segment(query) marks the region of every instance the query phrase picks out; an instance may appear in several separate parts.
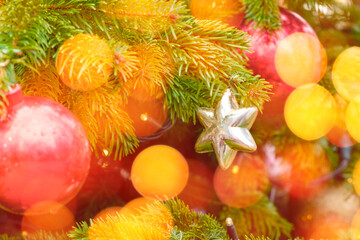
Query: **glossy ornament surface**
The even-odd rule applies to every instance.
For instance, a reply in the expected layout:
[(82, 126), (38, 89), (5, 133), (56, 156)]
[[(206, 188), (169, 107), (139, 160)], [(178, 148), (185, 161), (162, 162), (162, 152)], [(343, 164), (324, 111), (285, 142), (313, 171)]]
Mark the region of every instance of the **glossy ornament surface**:
[(22, 213), (34, 204), (44, 201), (55, 201), (65, 205), (75, 196), (80, 189), (88, 174), (90, 163), (90, 149), (86, 134), (81, 124), (70, 111), (58, 103), (46, 98), (23, 96), (19, 86), (8, 94), (8, 99), (10, 103), (6, 120), (0, 122), (0, 167), (1, 171), (0, 178), (0, 206), (12, 212)]
[[(46, 201), (44, 202), (40, 202), (32, 206), (25, 211), (22, 221), (22, 231), (29, 234), (38, 232), (43, 231), (49, 232), (58, 233), (69, 231), (75, 226), (75, 218), (73, 213), (65, 206), (59, 203), (50, 201)], [(40, 212), (43, 214), (36, 214)]]
[(332, 79), (335, 87), (339, 94), (343, 97), (349, 101), (351, 101), (359, 97), (360, 95), (360, 47), (350, 47), (341, 53), (336, 59), (332, 69)]
[(360, 117), (359, 119), (360, 113), (360, 99), (352, 101), (351, 101), (348, 106), (346, 112), (345, 120), (346, 124), (346, 127), (351, 136), (352, 137), (358, 142), (360, 142)]
[(280, 150), (276, 148), (276, 146), (269, 142), (262, 146), (262, 150), (264, 154), (264, 159), (268, 175), (272, 183), (282, 188), (292, 196), (299, 198), (304, 198), (312, 196), (319, 192), (326, 185), (327, 181), (320, 179), (331, 172), (331, 166), (326, 153), (318, 143), (314, 142), (300, 142), (286, 145)]
[(93, 219), (94, 221), (102, 219), (103, 221), (106, 220), (107, 217), (113, 217), (117, 216), (120, 212), (122, 208), (123, 207), (116, 206), (112, 206), (114, 207), (109, 207), (105, 209), (104, 209), (97, 214)]
[(215, 200), (216, 196), (213, 186), (213, 173), (208, 166), (204, 163), (197, 160), (191, 159), (187, 159), (188, 164), (190, 172), (189, 173), (189, 179), (186, 186), (179, 196), (178, 195), (179, 199), (183, 200), (185, 204), (189, 205), (193, 209), (199, 211), (204, 211), (210, 206), (211, 202)]
[(309, 83), (315, 83), (319, 82), (325, 72), (327, 61), (326, 52), (317, 38), (312, 35), (305, 33), (293, 33), (280, 41), (277, 47), (275, 55), (275, 66), (278, 74), (283, 81), (290, 86), (297, 87)]
[(165, 145), (154, 145), (147, 148), (138, 154), (133, 163), (131, 170), (131, 177), (133, 185), (138, 192), (145, 197), (154, 198), (160, 200), (165, 200), (176, 196), (185, 188), (189, 175), (189, 168), (185, 158), (184, 158), (180, 152), (173, 148)]
[(253, 70), (255, 74), (257, 74), (261, 76), (270, 82), (275, 81), (282, 81), (276, 70), (275, 63), (275, 54), (278, 46), (281, 40), (282, 40), (291, 34), (299, 32), (306, 33), (316, 37), (316, 34), (312, 28), (302, 17), (295, 13), (289, 10), (280, 7), (281, 18), (282, 24), (282, 28), (271, 34), (264, 32), (259, 28), (256, 29), (250, 24), (244, 22), (237, 28), (249, 33), (251, 36), (251, 46), (249, 49), (253, 51), (252, 53), (247, 53), (248, 59), (249, 57), (248, 67)]
[(289, 96), (285, 105), (284, 113), (286, 124), (295, 135), (305, 140), (314, 140), (323, 137), (330, 131), (334, 124), (337, 116), (336, 102), (331, 94), (323, 87), (317, 84), (312, 83), (296, 88)]
[(355, 144), (356, 142), (350, 135), (346, 127), (346, 112), (349, 102), (343, 98), (338, 94), (334, 94), (334, 98), (336, 102), (337, 110), (337, 115), (336, 120), (334, 125), (330, 131), (326, 136), (330, 143), (334, 145), (342, 148), (349, 147)]
[(249, 130), (252, 126), (256, 118), (258, 111), (257, 107), (240, 108), (234, 95), (230, 89), (226, 89), (215, 109), (207, 108), (200, 108), (196, 111), (201, 124), (206, 128), (201, 134), (195, 144), (195, 150), (200, 153), (210, 152), (214, 151), (220, 165), (223, 169), (227, 169), (231, 164), (235, 157), (238, 151), (254, 152), (257, 148), (256, 144)]
[(149, 96), (142, 100), (136, 98), (128, 97), (128, 103), (119, 107), (126, 112), (133, 121), (133, 125), (135, 130), (135, 135), (139, 137), (144, 137), (150, 135), (154, 133), (162, 127), (166, 120), (168, 116), (168, 111), (164, 105), (164, 101), (165, 101), (164, 97), (158, 99), (154, 96)]
[(65, 41), (61, 46), (57, 55), (56, 62), (56, 68), (62, 82), (70, 88), (81, 91), (87, 91), (95, 89), (107, 82), (110, 75), (112, 73), (113, 67), (114, 56), (112, 51), (104, 39), (102, 39), (96, 35), (88, 34), (78, 34)]
[(268, 186), (269, 182), (264, 163), (258, 155), (246, 153), (238, 153), (233, 162), (228, 169), (224, 170), (219, 166), (216, 170), (213, 181), (215, 191), (220, 200), (226, 205), (237, 208), (243, 208), (248, 207), (254, 204), (262, 198)]

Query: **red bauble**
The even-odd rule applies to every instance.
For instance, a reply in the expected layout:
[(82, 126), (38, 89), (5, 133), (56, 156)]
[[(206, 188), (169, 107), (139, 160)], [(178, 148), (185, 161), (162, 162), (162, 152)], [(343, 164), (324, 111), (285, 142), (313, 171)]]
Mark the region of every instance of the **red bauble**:
[(272, 95), (270, 95), (271, 99), (271, 101), (267, 102), (263, 105), (263, 110), (262, 114), (259, 114), (257, 121), (257, 122), (261, 122), (261, 125), (265, 125), (270, 127), (273, 128), (277, 128), (282, 127), (285, 123), (284, 114), (283, 116), (285, 103), (287, 99), (287, 98), (294, 89), (294, 88), (291, 87), (282, 82), (275, 82), (275, 81), (271, 83), (273, 84)]
[(326, 153), (319, 143), (315, 142), (304, 142), (290, 143), (280, 149), (270, 142), (265, 143), (262, 147), (263, 155), (269, 178), (274, 184), (282, 188), (292, 196), (298, 198), (306, 198), (310, 196), (313, 196), (325, 187), (328, 182), (328, 180), (324, 177), (331, 172), (331, 166), (328, 157)]
[(254, 29), (252, 25), (244, 22), (237, 28), (249, 33), (251, 36), (251, 45), (250, 50), (254, 51), (251, 53), (247, 53), (248, 59), (249, 57), (248, 67), (254, 71), (254, 73), (260, 75), (268, 81), (270, 82), (275, 81), (281, 81), (281, 79), (277, 72), (275, 65), (275, 55), (277, 47), (280, 41), (289, 35), (293, 33), (300, 32), (306, 33), (317, 37), (316, 34), (310, 25), (301, 17), (297, 14), (291, 11), (281, 8), (280, 9), (282, 25), (282, 28), (272, 34), (262, 31), (260, 28)]
[(81, 124), (71, 112), (61, 105), (49, 99), (31, 96), (24, 97), (18, 85), (14, 90), (7, 94), (9, 105), (6, 120), (0, 122), (0, 167), (1, 171), (0, 178), (0, 206), (13, 212), (22, 213), (34, 204), (43, 201), (56, 201), (60, 203), (67, 203), (76, 195), (85, 180), (88, 173), (90, 162), (90, 149), (86, 134)]
[(187, 160), (189, 167), (189, 178), (186, 186), (183, 190), (178, 197), (182, 200), (193, 209), (200, 211), (205, 211), (216, 198), (216, 194), (212, 184), (213, 178), (213, 174), (209, 167), (205, 164), (199, 161), (190, 159), (191, 160)]

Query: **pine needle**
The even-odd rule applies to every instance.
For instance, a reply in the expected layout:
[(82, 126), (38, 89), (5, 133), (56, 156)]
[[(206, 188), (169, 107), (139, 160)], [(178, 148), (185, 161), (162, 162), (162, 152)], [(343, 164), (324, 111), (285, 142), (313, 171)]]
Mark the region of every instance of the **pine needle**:
[(49, 98), (55, 101), (58, 101), (61, 94), (60, 84), (58, 75), (55, 67), (53, 63), (44, 64), (36, 68), (36, 72), (31, 69), (26, 69), (22, 75), (20, 81), (19, 81), (22, 87), (22, 90), (25, 95), (34, 95)]
[(279, 238), (283, 235), (287, 237), (291, 237), (292, 225), (286, 220), (279, 215), (274, 205), (265, 197), (253, 206), (246, 208), (240, 209), (228, 207), (224, 207), (220, 215), (220, 219), (226, 220), (224, 218), (230, 217), (233, 219), (235, 227), (239, 236), (244, 236), (251, 232), (255, 230), (257, 232), (254, 232), (255, 236), (267, 236), (274, 240)]
[(134, 129), (132, 125), (132, 121), (127, 114), (123, 111), (119, 107), (124, 101), (119, 94), (109, 92), (104, 87), (94, 90), (80, 93), (71, 109), (79, 119), (83, 125), (88, 135), (89, 141), (93, 150), (97, 149), (99, 153), (105, 149), (109, 151), (109, 154), (114, 153), (116, 159), (133, 152), (138, 143), (138, 141), (134, 133)]
[(271, 33), (279, 29), (281, 26), (280, 11), (276, 0), (245, 0), (245, 6), (246, 18), (248, 22), (252, 22), (254, 24), (254, 28), (260, 28)]

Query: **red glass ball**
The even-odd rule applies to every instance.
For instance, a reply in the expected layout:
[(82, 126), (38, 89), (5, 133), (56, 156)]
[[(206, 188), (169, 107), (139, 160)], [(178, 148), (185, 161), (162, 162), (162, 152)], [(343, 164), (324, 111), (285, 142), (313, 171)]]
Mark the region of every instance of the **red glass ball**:
[(19, 86), (7, 95), (10, 103), (6, 120), (0, 122), (0, 167), (1, 171), (0, 178), (0, 206), (12, 212), (21, 213), (36, 203), (43, 201), (56, 201), (60, 203), (67, 203), (75, 196), (81, 187), (88, 173), (90, 162), (90, 149), (86, 134), (81, 124), (71, 112), (60, 104), (49, 99), (32, 96), (23, 96)]
[(297, 14), (293, 12), (286, 9), (280, 8), (281, 18), (282, 24), (282, 28), (271, 34), (261, 30), (260, 28), (255, 29), (251, 24), (244, 22), (237, 28), (248, 33), (251, 35), (251, 46), (249, 49), (253, 51), (252, 53), (247, 53), (247, 57), (249, 58), (248, 67), (254, 71), (254, 74), (260, 75), (268, 81), (270, 82), (275, 81), (281, 81), (281, 79), (277, 72), (275, 65), (275, 55), (277, 47), (280, 41), (289, 35), (293, 33), (300, 32), (307, 33), (316, 37), (316, 34), (310, 25), (301, 17)]
[(264, 195), (269, 183), (264, 163), (258, 154), (238, 153), (231, 166), (225, 170), (220, 167), (216, 169), (213, 180), (214, 189), (221, 202), (231, 207), (238, 208), (243, 208), (251, 206), (260, 200)]

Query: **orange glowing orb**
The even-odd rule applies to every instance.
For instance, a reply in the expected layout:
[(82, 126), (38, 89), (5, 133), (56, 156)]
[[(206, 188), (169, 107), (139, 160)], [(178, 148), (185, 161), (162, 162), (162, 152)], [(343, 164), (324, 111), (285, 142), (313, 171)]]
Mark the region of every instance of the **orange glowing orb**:
[(216, 194), (223, 203), (229, 206), (237, 208), (243, 208), (248, 207), (254, 204), (263, 197), (269, 183), (264, 163), (258, 155), (245, 153), (238, 153), (233, 163), (228, 169), (224, 170), (220, 167), (217, 168), (214, 177), (213, 182)]
[(358, 100), (351, 101), (347, 107), (345, 119), (346, 127), (351, 136), (352, 137), (358, 142), (360, 142), (360, 117), (359, 119), (360, 113), (360, 99), (356, 99)]
[(111, 207), (104, 209), (97, 214), (94, 218), (94, 221), (99, 219), (106, 220), (106, 218), (110, 216), (110, 217), (114, 217), (118, 215), (122, 209), (123, 208), (118, 206), (115, 206)]
[(323, 137), (330, 131), (334, 124), (337, 116), (336, 102), (331, 94), (323, 87), (317, 84), (307, 84), (297, 88), (290, 94), (285, 104), (284, 114), (286, 123), (292, 132), (299, 137), (306, 140), (314, 140)]
[(157, 200), (150, 198), (141, 197), (132, 200), (125, 205), (122, 209), (120, 213), (120, 214), (124, 216), (133, 215), (138, 216), (136, 215), (141, 215), (141, 212), (149, 205), (154, 204)]
[(311, 35), (306, 33), (294, 33), (285, 38), (279, 44), (275, 56), (275, 64), (278, 74), (285, 83), (293, 87), (297, 87), (309, 83), (315, 83), (319, 82), (325, 72), (327, 61), (326, 52), (318, 39)]
[(129, 96), (127, 104), (120, 106), (129, 116), (133, 120), (133, 124), (135, 131), (135, 135), (139, 137), (147, 136), (154, 133), (162, 127), (167, 118), (167, 109), (164, 105), (165, 98), (156, 99), (154, 95), (152, 98), (148, 98), (145, 101), (130, 97)]
[(332, 73), (332, 79), (335, 87), (339, 94), (346, 99), (350, 101), (359, 96), (360, 96), (360, 47), (351, 47), (342, 52), (337, 58), (333, 66)]
[[(36, 204), (27, 209), (24, 214), (22, 221), (22, 231), (28, 233), (34, 233), (43, 230), (43, 231), (56, 232), (67, 231), (71, 230), (74, 225), (75, 227), (75, 219), (73, 214), (67, 207), (62, 204), (56, 202), (48, 201), (44, 201)], [(40, 212), (43, 212), (43, 214), (36, 214)]]
[(346, 115), (346, 111), (348, 104), (348, 102), (338, 94), (337, 93), (334, 97), (334, 98), (336, 102), (337, 110), (337, 117), (334, 125), (330, 131), (326, 136), (329, 141), (330, 142), (334, 145), (344, 148), (345, 147), (349, 147), (355, 144), (356, 142), (350, 135), (346, 127), (346, 123), (345, 119)]
[(177, 196), (184, 188), (187, 182), (189, 175), (189, 168), (187, 162), (180, 152), (171, 147), (163, 145), (154, 145), (143, 150), (134, 160), (131, 170), (131, 180), (136, 190), (145, 197), (147, 197), (164, 200)]
[(69, 87), (81, 91), (86, 91), (95, 89), (107, 82), (111, 72), (112, 74), (114, 57), (112, 51), (106, 42), (98, 36), (90, 34), (78, 34), (65, 41), (60, 48), (56, 60), (56, 68), (62, 82)]

